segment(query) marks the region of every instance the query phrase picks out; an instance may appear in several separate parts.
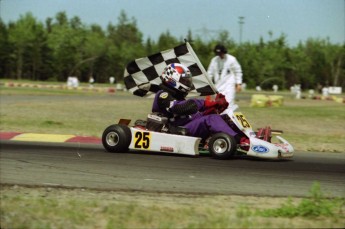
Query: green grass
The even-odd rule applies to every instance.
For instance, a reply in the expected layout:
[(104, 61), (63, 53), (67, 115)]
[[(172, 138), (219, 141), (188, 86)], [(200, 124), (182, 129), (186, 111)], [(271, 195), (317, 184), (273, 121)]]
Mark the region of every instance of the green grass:
[(326, 199), (323, 194), (320, 187), (319, 183), (315, 182), (312, 187), (310, 191), (310, 197), (302, 199), (302, 201), (298, 204), (294, 204), (291, 198), (285, 203), (281, 207), (273, 209), (266, 209), (262, 211), (258, 211), (257, 214), (267, 217), (287, 217), (291, 218), (296, 217), (313, 217), (311, 218), (320, 217), (330, 217), (338, 215), (343, 215), (342, 209), (345, 205), (344, 199), (339, 198), (333, 199)]
[(128, 192), (124, 193), (118, 192), (77, 189), (45, 188), (35, 188), (15, 186), (2, 186), (1, 191), (0, 216), (1, 222), (1, 228), (251, 228), (260, 226), (262, 228), (320, 228), (341, 227), (345, 224), (344, 209), (344, 200), (337, 199), (338, 203), (333, 200), (326, 199), (321, 195), (319, 190), (313, 191), (312, 197), (303, 199), (293, 198), (260, 198), (249, 196), (205, 195)]
[[(126, 93), (121, 92), (114, 94), (95, 92), (64, 91), (57, 94), (53, 89), (51, 95), (49, 91), (42, 91), (38, 89), (30, 89), (28, 93), (22, 95), (24, 88), (11, 89), (1, 90), (2, 97), (0, 115), (1, 120), (0, 131), (16, 131), (46, 133), (73, 134), (82, 135), (100, 136), (107, 125), (117, 122), (121, 118), (130, 118), (134, 119), (145, 118), (150, 109), (150, 105), (151, 101), (144, 99), (134, 99)], [(36, 96), (40, 96), (38, 100), (30, 99)], [(26, 96), (17, 99), (21, 95)]]

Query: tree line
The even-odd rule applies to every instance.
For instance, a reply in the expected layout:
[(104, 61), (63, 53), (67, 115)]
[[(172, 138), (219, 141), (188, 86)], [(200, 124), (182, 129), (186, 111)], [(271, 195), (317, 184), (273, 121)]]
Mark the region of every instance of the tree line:
[(216, 38), (206, 41), (199, 35), (195, 36), (190, 30), (185, 37), (176, 38), (168, 31), (161, 33), (156, 42), (149, 37), (144, 41), (143, 34), (138, 27), (135, 18), (129, 18), (122, 10), (116, 25), (109, 23), (105, 30), (97, 24), (86, 25), (76, 16), (69, 18), (63, 11), (56, 14), (54, 18), (48, 17), (44, 23), (39, 21), (30, 13), (21, 16), (17, 21), (6, 24), (0, 19), (0, 78), (21, 79), (48, 81), (66, 81), (68, 76), (77, 76), (81, 82), (87, 82), (91, 75), (99, 83), (109, 82), (109, 77), (114, 76), (118, 82), (123, 80), (124, 69), (129, 61), (171, 48), (183, 43), (186, 38), (191, 44), (203, 65), (207, 68), (210, 60), (214, 56), (213, 49), (217, 43), (222, 43), (228, 48), (228, 52), (235, 56), (242, 66), (245, 82), (250, 89), (258, 85), (264, 88), (271, 88), (273, 84), (286, 89), (295, 84), (300, 84), (303, 89), (315, 89), (320, 86), (340, 86), (345, 89), (345, 44), (331, 44), (328, 39), (310, 38), (306, 42), (301, 42), (295, 47), (288, 47), (285, 34), (273, 39), (272, 33), (268, 32), (270, 36), (269, 41), (264, 41), (262, 37), (257, 43), (246, 42), (236, 43), (230, 36), (229, 32), (225, 30), (218, 33)]

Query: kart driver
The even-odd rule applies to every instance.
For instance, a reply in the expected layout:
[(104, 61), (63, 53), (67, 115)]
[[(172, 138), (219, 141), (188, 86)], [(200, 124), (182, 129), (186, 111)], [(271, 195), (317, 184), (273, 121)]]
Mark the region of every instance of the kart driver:
[(223, 95), (219, 93), (214, 101), (199, 99), (184, 99), (193, 88), (192, 76), (188, 68), (181, 64), (173, 63), (166, 66), (161, 76), (162, 83), (160, 86), (161, 90), (156, 93), (152, 108), (152, 112), (157, 112), (164, 116), (169, 118), (169, 123), (174, 126), (183, 126), (187, 131), (187, 135), (201, 138), (205, 140), (212, 134), (222, 132), (235, 137), (236, 133), (225, 121), (221, 115), (217, 114), (222, 112), (228, 107), (228, 103)]

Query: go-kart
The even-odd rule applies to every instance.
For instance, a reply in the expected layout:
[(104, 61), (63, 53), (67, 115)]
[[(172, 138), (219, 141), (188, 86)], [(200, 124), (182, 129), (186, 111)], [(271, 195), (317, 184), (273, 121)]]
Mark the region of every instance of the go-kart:
[[(272, 134), (281, 134), (283, 131), (274, 131), (269, 127), (261, 128), (257, 131), (254, 131), (246, 118), (242, 113), (238, 111), (238, 105), (223, 111), (222, 115), (226, 117), (226, 123), (242, 137), (235, 138), (224, 133), (216, 133), (205, 139), (195, 137), (187, 136), (183, 127), (173, 131), (169, 131), (168, 123), (166, 118), (155, 114), (149, 114), (146, 121), (141, 120), (137, 120), (133, 126), (129, 126), (131, 120), (125, 119), (120, 119), (119, 123), (107, 127), (104, 131), (102, 137), (102, 142), (105, 149), (110, 152), (125, 152), (130, 150), (156, 152), (198, 156), (200, 152), (207, 150), (213, 158), (220, 159), (228, 159), (239, 153), (254, 157), (270, 159), (281, 159), (293, 157), (294, 150), (291, 144), (283, 138), (279, 136), (275, 136), (278, 140), (277, 144), (272, 142)], [(152, 123), (155, 125), (147, 125)]]
[[(255, 132), (243, 114), (237, 110), (238, 106), (226, 107), (220, 111), (224, 120), (232, 129), (238, 133), (235, 138), (224, 133), (217, 133), (213, 134), (206, 139), (188, 136), (185, 129), (181, 127), (170, 126), (167, 118), (156, 114), (149, 114), (146, 120), (137, 120), (133, 126), (129, 126), (131, 120), (125, 119), (121, 119), (118, 124), (111, 125), (104, 130), (102, 137), (102, 143), (106, 150), (110, 152), (124, 152), (130, 150), (171, 153), (196, 156), (207, 149), (214, 158), (221, 159), (227, 159), (235, 155), (239, 152), (255, 157), (276, 159), (287, 158), (292, 158), (294, 149), (289, 142), (277, 135), (278, 143), (271, 142), (272, 135), (278, 131), (272, 131), (270, 127), (262, 128)], [(188, 67), (193, 77), (193, 92), (200, 96), (219, 94), (190, 44), (185, 39), (185, 43), (168, 50), (163, 51), (143, 58), (139, 58), (132, 61), (126, 66), (124, 73), (124, 80), (127, 90), (137, 96), (144, 97), (148, 97), (160, 90), (159, 86), (162, 82), (160, 76), (168, 63), (180, 63)]]

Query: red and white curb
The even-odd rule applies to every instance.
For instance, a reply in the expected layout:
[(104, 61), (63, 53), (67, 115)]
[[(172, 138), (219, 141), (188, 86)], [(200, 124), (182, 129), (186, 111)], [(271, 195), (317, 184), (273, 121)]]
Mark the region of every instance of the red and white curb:
[(0, 140), (7, 140), (20, 141), (37, 142), (41, 142), (62, 143), (76, 143), (97, 144), (101, 144), (101, 139), (96, 137), (86, 136), (69, 135), (55, 134), (45, 134), (31, 133), (9, 132), (0, 132)]

